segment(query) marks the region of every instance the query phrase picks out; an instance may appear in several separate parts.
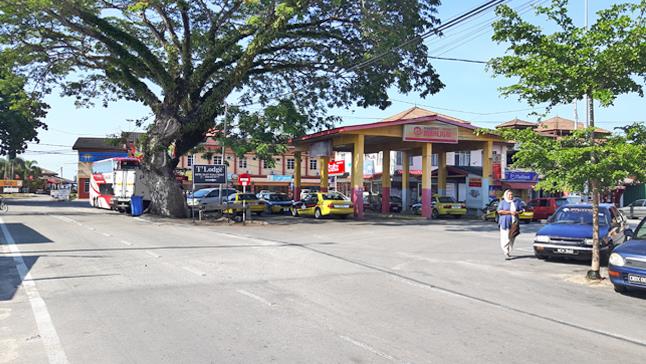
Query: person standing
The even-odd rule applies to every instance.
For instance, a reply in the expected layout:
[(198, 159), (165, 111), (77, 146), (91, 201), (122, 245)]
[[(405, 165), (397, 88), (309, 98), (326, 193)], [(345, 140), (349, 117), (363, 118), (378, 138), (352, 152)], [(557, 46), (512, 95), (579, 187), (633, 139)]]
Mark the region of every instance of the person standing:
[(510, 190), (506, 190), (503, 195), (503, 198), (498, 205), (497, 209), (499, 229), (500, 231), (500, 245), (506, 258), (511, 258), (511, 254), (516, 236), (519, 234), (518, 216), (520, 212), (521, 208), (520, 204), (513, 199), (513, 192)]

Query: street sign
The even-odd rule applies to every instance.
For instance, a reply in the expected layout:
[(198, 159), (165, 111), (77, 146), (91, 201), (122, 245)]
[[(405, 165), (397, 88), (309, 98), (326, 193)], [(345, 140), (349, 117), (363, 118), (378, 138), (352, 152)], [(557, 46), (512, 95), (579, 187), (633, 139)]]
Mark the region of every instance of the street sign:
[(458, 127), (444, 123), (433, 123), (426, 125), (404, 125), (403, 132), (403, 141), (428, 142), (441, 143), (458, 144)]
[(193, 180), (194, 184), (222, 184), (226, 183), (226, 165), (222, 164), (216, 164), (212, 165), (193, 165)]
[(238, 177), (238, 181), (239, 185), (245, 186), (245, 187), (250, 185), (251, 183), (251, 176), (248, 174), (240, 174)]
[(328, 163), (328, 175), (343, 175), (345, 172), (345, 160), (341, 160), (335, 161), (333, 160)]

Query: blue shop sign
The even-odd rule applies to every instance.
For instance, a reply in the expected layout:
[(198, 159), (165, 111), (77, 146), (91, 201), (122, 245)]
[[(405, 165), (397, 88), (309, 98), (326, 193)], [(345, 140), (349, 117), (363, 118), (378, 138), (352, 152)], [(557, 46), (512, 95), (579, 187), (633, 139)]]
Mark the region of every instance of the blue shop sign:
[(79, 152), (79, 162), (94, 162), (111, 158), (123, 158), (128, 157), (128, 152), (124, 151), (114, 151), (110, 152)]
[(539, 180), (538, 175), (536, 172), (526, 171), (506, 171), (505, 174), (505, 180), (508, 181), (522, 181), (527, 182), (525, 181), (535, 182)]
[(268, 181), (277, 182), (292, 182), (293, 178), (293, 176), (289, 175), (271, 175), (267, 176)]

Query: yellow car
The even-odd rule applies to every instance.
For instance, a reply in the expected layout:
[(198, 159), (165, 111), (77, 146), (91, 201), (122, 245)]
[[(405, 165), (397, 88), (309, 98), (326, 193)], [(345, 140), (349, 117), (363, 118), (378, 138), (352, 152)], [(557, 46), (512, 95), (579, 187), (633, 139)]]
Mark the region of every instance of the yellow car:
[(339, 216), (344, 218), (354, 213), (353, 205), (349, 198), (338, 192), (318, 192), (305, 195), (304, 198), (293, 203), (291, 211), (293, 216), (313, 216), (318, 219), (328, 216)]
[[(497, 221), (498, 217), (496, 212), (498, 206), (499, 200), (493, 200), (484, 209), (483, 220), (488, 221), (488, 220)], [(534, 214), (530, 207), (526, 206), (524, 210), (519, 214), (519, 220), (525, 223), (529, 223), (533, 220)]]
[(243, 201), (245, 206), (249, 206), (251, 212), (260, 215), (264, 212), (265, 206), (263, 201), (259, 201), (255, 194), (249, 193), (235, 193), (228, 196), (226, 203), (229, 207), (225, 208), (223, 212), (225, 215), (232, 216), (242, 215), (243, 211)]
[(454, 216), (455, 218), (459, 218), (467, 214), (466, 204), (458, 202), (451, 196), (433, 196), (433, 204), (432, 217), (436, 218), (440, 216)]

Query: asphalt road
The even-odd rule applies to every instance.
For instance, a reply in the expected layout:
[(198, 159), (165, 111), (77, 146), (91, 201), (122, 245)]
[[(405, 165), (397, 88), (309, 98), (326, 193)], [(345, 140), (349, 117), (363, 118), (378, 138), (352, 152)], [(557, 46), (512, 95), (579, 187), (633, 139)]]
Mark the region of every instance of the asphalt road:
[(0, 291), (0, 363), (433, 363), (511, 362), (516, 363), (589, 363), (642, 362), (646, 356), (646, 295), (617, 295), (607, 281), (593, 286), (583, 280), (588, 265), (566, 262), (542, 262), (531, 255), (531, 238), (539, 225), (523, 226), (513, 261), (505, 261), (498, 245), (495, 224), (476, 221), (440, 220), (429, 223), (418, 221), (316, 221), (312, 219), (282, 219), (278, 224), (245, 226), (202, 225), (147, 218), (140, 219), (85, 207), (85, 203), (52, 202), (45, 198), (10, 201), (10, 213), (1, 216)]

